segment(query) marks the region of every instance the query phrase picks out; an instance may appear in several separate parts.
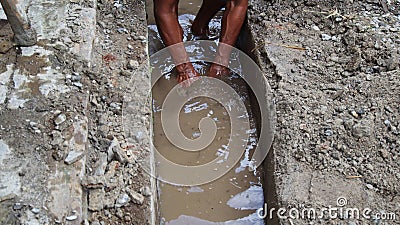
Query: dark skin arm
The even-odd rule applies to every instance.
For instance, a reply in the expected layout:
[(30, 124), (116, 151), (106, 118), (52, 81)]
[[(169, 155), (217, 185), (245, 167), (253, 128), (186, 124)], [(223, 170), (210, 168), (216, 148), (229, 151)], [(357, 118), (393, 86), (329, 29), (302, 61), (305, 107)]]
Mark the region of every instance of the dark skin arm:
[[(225, 67), (228, 65), (231, 52), (231, 48), (235, 43), (239, 35), (242, 26), (244, 22), (247, 10), (248, 4), (248, 0), (228, 0), (226, 3), (226, 9), (224, 13), (222, 21), (220, 42), (227, 45), (220, 44), (218, 49), (217, 56), (214, 63), (211, 66), (209, 72), (209, 76), (227, 75), (230, 71)], [(219, 65), (219, 63), (223, 65)]]
[(182, 82), (192, 77), (198, 76), (191, 63), (186, 63), (188, 57), (185, 49), (182, 42), (183, 38), (183, 31), (178, 21), (178, 0), (154, 0), (154, 12), (157, 26), (161, 37), (165, 45), (168, 46), (175, 45), (175, 48), (170, 48), (170, 52), (172, 56), (175, 63), (178, 76), (178, 82)]
[[(172, 56), (175, 62), (178, 75), (178, 81), (181, 82), (185, 80), (198, 75), (191, 64), (192, 63), (184, 63), (187, 59), (187, 54), (182, 43), (183, 37), (183, 32), (178, 20), (178, 6), (179, 0), (154, 0), (154, 12), (157, 26), (163, 41), (166, 46), (170, 46), (176, 44), (176, 48), (170, 50)], [(227, 0), (225, 4), (226, 8), (222, 21), (222, 25), (220, 41), (222, 43), (232, 46), (234, 45), (239, 34), (245, 18), (248, 2), (248, 0)], [(193, 24), (192, 31), (197, 34), (204, 35), (207, 31), (209, 22), (216, 12), (222, 7), (224, 2), (221, 0), (204, 0), (203, 4)], [(225, 45), (220, 45), (217, 54), (215, 61), (221, 64), (214, 63), (210, 68), (209, 75), (212, 76), (222, 75), (228, 71), (227, 67), (231, 49)]]

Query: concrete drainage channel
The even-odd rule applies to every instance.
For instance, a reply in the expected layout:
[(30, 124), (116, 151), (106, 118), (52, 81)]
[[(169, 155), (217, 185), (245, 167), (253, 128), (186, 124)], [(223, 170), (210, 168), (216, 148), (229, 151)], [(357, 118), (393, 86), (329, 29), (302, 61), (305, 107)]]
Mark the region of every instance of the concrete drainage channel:
[[(156, 219), (156, 224), (219, 224), (223, 222), (227, 224), (279, 224), (275, 216), (273, 220), (268, 218), (260, 219), (256, 210), (264, 206), (264, 202), (270, 207), (276, 207), (277, 203), (274, 174), (273, 152), (272, 148), (261, 166), (251, 173), (245, 165), (250, 156), (244, 158), (232, 169), (219, 179), (206, 184), (187, 186), (175, 186), (162, 181), (157, 181), (158, 197)], [(181, 111), (179, 119), (180, 127), (185, 136), (195, 138), (199, 136), (198, 125), (201, 118), (206, 117), (211, 117), (216, 121), (219, 132), (215, 141), (201, 153), (191, 154), (186, 155), (167, 140), (162, 126), (160, 114), (163, 108), (162, 102), (176, 84), (174, 73), (168, 73), (158, 80), (153, 87), (153, 111), (154, 141), (155, 151), (159, 151), (163, 156), (177, 163), (193, 166), (211, 161), (215, 155), (215, 151), (218, 147), (225, 146), (230, 134), (226, 132), (230, 126), (226, 111), (217, 102), (200, 97), (189, 100)], [(233, 75), (227, 79), (222, 79), (236, 90), (244, 101), (250, 117), (252, 131), (246, 151), (251, 156), (254, 147), (261, 134), (261, 126), (273, 126), (262, 119), (259, 105), (267, 107), (271, 104), (262, 102), (270, 100), (267, 95), (267, 86), (264, 78), (251, 81), (264, 86), (258, 88), (264, 90), (264, 99), (257, 98), (251, 88), (238, 76)], [(194, 39), (190, 31), (190, 24), (202, 1), (191, 1), (189, 2), (182, 2), (180, 7), (185, 12), (179, 18), (185, 34), (184, 40), (189, 41)], [(244, 52), (257, 63), (261, 63), (257, 54), (249, 27), (246, 22), (239, 38), (237, 47)], [(152, 4), (149, 0), (147, 4), (149, 31), (149, 55), (154, 54), (162, 48), (162, 44), (156, 28), (152, 14)], [(221, 12), (210, 22), (210, 30), (215, 34), (219, 32)], [(193, 64), (200, 73), (205, 74), (207, 65), (203, 62), (197, 62)], [(271, 132), (262, 134), (268, 139), (272, 139)], [(156, 156), (156, 171), (160, 169)]]

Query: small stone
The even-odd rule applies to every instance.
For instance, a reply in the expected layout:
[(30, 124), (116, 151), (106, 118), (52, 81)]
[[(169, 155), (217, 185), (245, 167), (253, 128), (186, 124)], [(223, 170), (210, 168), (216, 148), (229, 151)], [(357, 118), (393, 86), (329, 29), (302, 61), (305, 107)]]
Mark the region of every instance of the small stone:
[(326, 34), (321, 34), (321, 37), (323, 41), (327, 41), (332, 39), (332, 37), (330, 35)]
[(60, 131), (54, 130), (52, 131), (52, 135), (53, 141), (52, 139), (51, 145), (60, 145), (64, 140)]
[(393, 110), (389, 107), (391, 106), (384, 106), (384, 109), (390, 113), (393, 113)]
[(358, 137), (356, 138), (366, 137), (371, 135), (371, 131), (370, 127), (365, 125), (359, 124), (355, 124), (353, 127), (353, 136)]
[(66, 120), (66, 116), (65, 114), (61, 114), (59, 115), (58, 115), (56, 119), (54, 121), (55, 124), (58, 125), (59, 125), (65, 122)]
[(18, 210), (22, 209), (23, 205), (20, 203), (15, 203), (13, 207), (14, 210)]
[(345, 120), (343, 124), (346, 129), (349, 130), (353, 127), (354, 123), (355, 122), (351, 119), (347, 120)]
[(77, 151), (73, 150), (69, 152), (65, 160), (63, 161), (68, 165), (72, 164), (74, 163), (81, 159), (84, 155), (84, 152), (80, 151)]
[(351, 113), (352, 116), (357, 119), (359, 116), (359, 115), (356, 111), (352, 110)]
[(41, 213), (40, 212), (40, 209), (36, 208), (33, 208), (31, 209), (32, 213), (37, 214)]
[(320, 31), (320, 29), (317, 25), (313, 25), (311, 28), (316, 31)]
[(105, 180), (104, 176), (89, 176), (91, 175), (87, 176), (86, 177), (82, 182), (82, 186), (83, 186), (88, 189), (94, 189), (103, 188), (105, 184)]
[(129, 60), (127, 67), (130, 69), (135, 69), (139, 67), (139, 62), (135, 60)]
[(359, 116), (365, 114), (365, 110), (363, 109), (360, 109), (356, 112)]
[(101, 176), (103, 176), (105, 174), (106, 168), (108, 164), (107, 155), (106, 153), (101, 152), (99, 158), (99, 160), (95, 163), (94, 170), (94, 175)]
[(38, 126), (39, 125), (35, 122), (31, 121), (29, 124), (32, 129), (35, 130), (39, 129)]
[(100, 126), (99, 126), (98, 130), (103, 137), (106, 137), (108, 135), (109, 131), (109, 126), (107, 125), (102, 125)]
[(83, 87), (83, 84), (79, 82), (73, 82), (72, 84), (75, 86), (80, 88)]
[(130, 72), (126, 70), (121, 70), (120, 73), (120, 75), (124, 76), (128, 76), (127, 77), (131, 75), (131, 72)]
[(128, 192), (130, 196), (131, 197), (133, 202), (136, 204), (141, 204), (139, 205), (143, 204), (144, 200), (144, 196), (141, 194), (137, 192), (130, 190), (128, 190)]
[(365, 168), (366, 166), (366, 170), (367, 169), (372, 171), (374, 168), (371, 164), (366, 164)]
[(79, 74), (75, 73), (75, 74), (71, 76), (71, 81), (76, 82), (81, 80), (81, 76)]
[(389, 153), (386, 149), (382, 149), (378, 152), (380, 152), (381, 157), (385, 159), (389, 157)]
[(89, 210), (94, 211), (99, 211), (103, 209), (104, 207), (104, 203), (105, 193), (104, 189), (94, 189), (89, 191), (89, 204), (88, 206)]
[(120, 110), (120, 108), (119, 104), (115, 102), (111, 102), (110, 104), (110, 108), (111, 107), (118, 110), (119, 108)]
[(390, 127), (391, 123), (390, 121), (386, 119), (384, 122), (384, 124), (388, 127)]
[(150, 196), (151, 194), (151, 190), (149, 186), (145, 186), (140, 189), (140, 193), (144, 196)]
[(121, 195), (121, 197), (120, 195), (116, 201), (115, 207), (119, 208), (124, 206), (129, 203), (130, 199), (131, 200), (128, 194), (125, 193)]
[(326, 131), (325, 129), (325, 135), (328, 136), (332, 136), (333, 135), (333, 131), (331, 129), (327, 129)]
[(67, 216), (66, 219), (68, 221), (72, 221), (77, 219), (79, 217), (76, 215), (70, 215), (72, 216)]
[(366, 184), (366, 187), (371, 190), (372, 189), (374, 188), (373, 185), (369, 184)]
[(338, 152), (334, 152), (331, 154), (332, 158), (333, 158), (337, 160), (339, 160), (339, 153)]

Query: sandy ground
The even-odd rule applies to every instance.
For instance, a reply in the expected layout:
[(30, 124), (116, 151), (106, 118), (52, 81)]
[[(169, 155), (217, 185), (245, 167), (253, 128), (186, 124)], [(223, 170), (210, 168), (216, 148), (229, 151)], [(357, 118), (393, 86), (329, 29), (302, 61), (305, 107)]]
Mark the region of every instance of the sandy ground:
[[(344, 207), (372, 208), (371, 219), (361, 218), (357, 220), (348, 215), (343, 215), (341, 220), (330, 220), (334, 223), (370, 224), (397, 224), (399, 220), (399, 173), (400, 84), (399, 59), (399, 2), (381, 5), (382, 1), (310, 1), (294, 2), (288, 1), (252, 2), (249, 12), (250, 23), (262, 64), (269, 75), (269, 79), (274, 90), (278, 120), (274, 146), (275, 178), (279, 207), (321, 208), (329, 206), (336, 207), (338, 198), (344, 198), (348, 201)], [(372, 217), (377, 214), (393, 213), (397, 214), (397, 220), (386, 220)], [(287, 218), (280, 221), (285, 224), (306, 224), (311, 221)], [(329, 220), (316, 220), (312, 221), (321, 224), (326, 224)]]
[[(149, 153), (149, 104), (142, 97), (148, 90), (148, 77), (138, 76), (136, 82), (141, 88), (131, 84), (132, 75), (147, 58), (147, 33), (144, 1), (57, 1), (47, 13), (41, 13), (49, 4), (33, 0), (26, 4), (28, 14), (35, 29), (39, 31), (39, 42), (36, 47), (26, 48), (12, 47), (10, 31), (5, 22), (1, 22), (1, 47), (7, 50), (0, 58), (0, 224), (151, 224), (153, 189), (149, 177), (142, 168)], [(311, 219), (280, 219), (281, 224), (399, 224), (400, 218), (399, 179), (400, 133), (399, 6), (399, 1), (273, 1), (250, 1), (248, 20), (256, 43), (255, 52), (274, 92), (278, 121), (273, 148), (274, 180), (268, 181), (276, 186), (277, 207), (320, 208), (337, 205), (338, 198), (346, 199), (344, 207), (371, 208), (371, 218), (355, 219), (345, 214), (336, 219), (323, 218)], [(135, 116), (129, 119), (132, 124), (128, 133), (124, 132), (123, 101), (128, 92)], [(376, 216), (393, 215), (397, 218), (380, 219)]]

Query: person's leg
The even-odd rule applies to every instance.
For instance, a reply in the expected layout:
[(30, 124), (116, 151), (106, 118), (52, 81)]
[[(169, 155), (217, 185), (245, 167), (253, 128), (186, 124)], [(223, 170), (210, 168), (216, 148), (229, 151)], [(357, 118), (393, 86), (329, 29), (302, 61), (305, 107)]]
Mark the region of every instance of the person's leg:
[(222, 21), (221, 29), (220, 44), (217, 51), (217, 56), (215, 60), (218, 63), (213, 63), (210, 68), (209, 73), (210, 76), (215, 76), (229, 74), (229, 70), (225, 67), (228, 65), (231, 52), (231, 48), (235, 43), (239, 35), (240, 31), (245, 19), (248, 5), (248, 0), (227, 0), (226, 5), (226, 9)]
[(158, 30), (163, 41), (166, 46), (176, 45), (175, 47), (170, 49), (170, 52), (176, 65), (176, 69), (178, 73), (178, 81), (181, 82), (190, 78), (198, 75), (194, 69), (191, 63), (186, 63), (187, 59), (187, 54), (182, 42), (183, 40), (183, 31), (179, 23), (178, 18), (178, 6), (179, 0), (154, 0), (154, 13), (157, 26)]
[(208, 34), (208, 25), (211, 20), (218, 11), (226, 4), (226, 0), (203, 0), (203, 2), (199, 11), (196, 16), (195, 20), (193, 21), (192, 28), (191, 28), (194, 35), (201, 36), (207, 36)]

